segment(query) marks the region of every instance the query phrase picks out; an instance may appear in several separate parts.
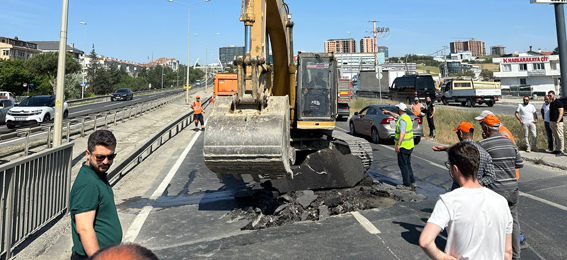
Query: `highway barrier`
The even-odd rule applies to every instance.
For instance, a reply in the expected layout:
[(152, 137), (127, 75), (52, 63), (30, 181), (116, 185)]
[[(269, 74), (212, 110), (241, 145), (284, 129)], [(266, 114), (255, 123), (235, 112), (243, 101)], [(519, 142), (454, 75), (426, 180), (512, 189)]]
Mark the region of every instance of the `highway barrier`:
[(72, 151), (74, 143), (67, 143), (58, 147), (45, 150), (29, 156), (21, 158), (0, 166), (0, 242), (0, 259), (10, 259), (12, 255), (12, 250), (50, 222), (68, 211), (71, 176)]

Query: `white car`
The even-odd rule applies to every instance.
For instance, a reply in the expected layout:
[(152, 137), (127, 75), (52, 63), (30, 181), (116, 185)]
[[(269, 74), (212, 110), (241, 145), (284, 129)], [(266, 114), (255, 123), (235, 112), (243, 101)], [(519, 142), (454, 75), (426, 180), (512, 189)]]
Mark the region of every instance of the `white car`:
[(13, 103), (15, 103), (15, 94), (12, 93), (7, 91), (0, 91), (0, 99), (7, 99), (11, 101)]
[[(17, 106), (8, 111), (5, 119), (6, 125), (9, 129), (13, 129), (17, 125), (24, 125), (37, 124), (43, 122), (48, 122), (55, 118), (55, 95), (41, 95), (37, 96), (32, 96), (25, 99)], [(68, 103), (63, 101), (63, 118), (67, 118), (69, 113), (68, 108)]]

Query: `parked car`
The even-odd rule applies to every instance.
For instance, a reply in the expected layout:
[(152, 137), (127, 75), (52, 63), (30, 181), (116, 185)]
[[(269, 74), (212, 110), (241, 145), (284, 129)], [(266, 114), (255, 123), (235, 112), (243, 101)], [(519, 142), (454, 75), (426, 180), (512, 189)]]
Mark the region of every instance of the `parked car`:
[(14, 103), (12, 100), (6, 99), (0, 99), (0, 122), (4, 123), (6, 119), (6, 115), (9, 110), (14, 107)]
[(117, 89), (111, 96), (111, 101), (120, 100), (132, 100), (133, 98), (134, 93), (128, 88), (120, 88), (122, 89)]
[[(382, 110), (387, 110), (396, 113), (397, 109), (395, 105), (383, 104), (379, 104), (375, 105), (370, 105), (355, 113), (349, 120), (350, 133), (353, 135), (362, 135), (371, 137), (372, 142), (377, 143), (383, 142), (394, 139), (395, 133), (396, 120), (388, 114), (383, 114)], [(414, 114), (408, 109), (407, 113), (410, 117), (413, 123), (413, 129), (414, 141), (416, 145), (419, 144), (423, 135), (422, 119)]]
[[(43, 122), (48, 122), (55, 118), (55, 95), (40, 95), (38, 96), (32, 96), (25, 99), (17, 106), (10, 109), (7, 113), (5, 120), (6, 124), (9, 129), (13, 129), (17, 125), (24, 125), (37, 124)], [(64, 101), (63, 104), (63, 119), (67, 118), (69, 114), (68, 103)]]

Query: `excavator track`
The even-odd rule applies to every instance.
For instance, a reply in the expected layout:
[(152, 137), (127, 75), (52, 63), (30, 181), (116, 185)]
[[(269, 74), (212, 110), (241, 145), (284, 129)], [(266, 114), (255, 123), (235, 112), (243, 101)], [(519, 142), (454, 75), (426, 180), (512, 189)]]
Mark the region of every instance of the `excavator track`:
[(351, 154), (361, 159), (361, 161), (365, 169), (367, 169), (371, 166), (373, 159), (372, 147), (369, 142), (365, 139), (353, 136), (344, 132), (334, 130), (332, 136), (335, 140), (333, 141), (337, 144), (341, 144), (347, 146), (350, 150)]

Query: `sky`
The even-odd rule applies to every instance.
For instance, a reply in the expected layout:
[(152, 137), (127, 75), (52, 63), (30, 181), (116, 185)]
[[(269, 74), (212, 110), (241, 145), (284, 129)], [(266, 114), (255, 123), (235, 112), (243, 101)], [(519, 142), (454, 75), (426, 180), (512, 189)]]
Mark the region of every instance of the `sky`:
[[(486, 43), (486, 52), (490, 53), (490, 46), (504, 45), (507, 53), (527, 51), (531, 45), (533, 49), (552, 50), (557, 46), (554, 6), (550, 5), (530, 4), (530, 0), (434, 0), (285, 0), (289, 7), (294, 23), (294, 51), (324, 52), (324, 41), (335, 38), (355, 38), (359, 50), (359, 39), (371, 35), (372, 25), (368, 20), (379, 20), (378, 27), (389, 27), (390, 35), (379, 40), (379, 46), (388, 46), (390, 57), (398, 57), (407, 54), (433, 54), (454, 41), (475, 38)], [(67, 44), (74, 43), (76, 48), (83, 50), (85, 26), (79, 22), (86, 22), (86, 48), (90, 53), (93, 44), (98, 55), (142, 63), (148, 62), (152, 58), (166, 57), (178, 59), (183, 64), (187, 64), (187, 40), (188, 10), (186, 6), (161, 0), (70, 0)], [(199, 59), (200, 64), (216, 62), (218, 55), (218, 48), (231, 45), (244, 46), (244, 25), (239, 20), (242, 0), (210, 0), (212, 1), (191, 6), (190, 21), (190, 64)], [(12, 38), (16, 36), (22, 41), (58, 41), (61, 24), (62, 0), (0, 0), (0, 36)], [(175, 0), (186, 3), (195, 3), (201, 0)]]

